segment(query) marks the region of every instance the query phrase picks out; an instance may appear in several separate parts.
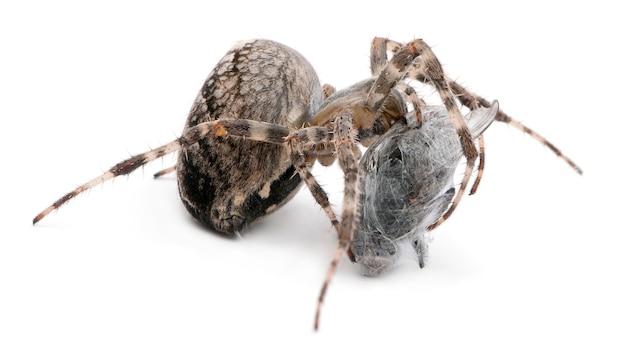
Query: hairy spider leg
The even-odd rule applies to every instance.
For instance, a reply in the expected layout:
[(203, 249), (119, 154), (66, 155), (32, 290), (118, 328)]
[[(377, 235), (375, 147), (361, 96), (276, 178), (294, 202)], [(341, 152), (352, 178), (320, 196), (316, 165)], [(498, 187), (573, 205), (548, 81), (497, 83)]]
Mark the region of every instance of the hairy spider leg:
[(269, 123), (239, 119), (224, 119), (199, 124), (184, 132), (181, 137), (164, 145), (146, 152), (132, 156), (120, 162), (99, 176), (76, 188), (59, 199), (36, 216), (33, 220), (33, 224), (37, 223), (47, 215), (78, 195), (94, 187), (118, 176), (129, 174), (138, 168), (166, 155), (175, 152), (195, 143), (208, 135), (222, 136), (231, 135), (252, 140), (261, 141), (276, 144), (284, 144), (284, 139), (291, 131), (285, 127)]
[(338, 246), (333, 256), (318, 298), (314, 322), (314, 329), (318, 330), (322, 303), (331, 280), (337, 268), (343, 254), (348, 251), (354, 233), (360, 221), (358, 199), (358, 162), (359, 156), (355, 154), (356, 148), (356, 137), (357, 133), (354, 124), (353, 110), (345, 109), (334, 119), (334, 142), (338, 158), (339, 164), (344, 173), (344, 194), (341, 225), (340, 224)]
[[(499, 110), (496, 120), (513, 126), (518, 129), (527, 134), (548, 148), (571, 167), (579, 174), (583, 173), (582, 168), (575, 163), (572, 159), (567, 156), (551, 142), (535, 131), (503, 112)], [(475, 94), (453, 80), (449, 78), (447, 78), (451, 88), (463, 105), (469, 107), (477, 104), (484, 107), (489, 107), (490, 103), (484, 98)]]

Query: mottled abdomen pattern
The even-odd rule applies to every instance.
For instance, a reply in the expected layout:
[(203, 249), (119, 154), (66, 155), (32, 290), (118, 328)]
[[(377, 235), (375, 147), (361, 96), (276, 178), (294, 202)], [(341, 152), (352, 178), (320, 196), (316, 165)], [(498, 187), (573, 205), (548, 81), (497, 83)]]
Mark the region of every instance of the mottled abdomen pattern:
[[(228, 233), (237, 231), (281, 206), (293, 196), (301, 184), (301, 180), (290, 161), (287, 149), (281, 145), (246, 140), (236, 137), (222, 137), (210, 136), (180, 151), (177, 168), (180, 197), (188, 211), (201, 222), (218, 231)], [(296, 129), (310, 120), (322, 102), (322, 89), (314, 69), (303, 56), (294, 50), (281, 44), (266, 40), (253, 40), (237, 44), (224, 56), (207, 78), (191, 110), (185, 126), (185, 130), (204, 122), (226, 119), (247, 119), (277, 124)]]

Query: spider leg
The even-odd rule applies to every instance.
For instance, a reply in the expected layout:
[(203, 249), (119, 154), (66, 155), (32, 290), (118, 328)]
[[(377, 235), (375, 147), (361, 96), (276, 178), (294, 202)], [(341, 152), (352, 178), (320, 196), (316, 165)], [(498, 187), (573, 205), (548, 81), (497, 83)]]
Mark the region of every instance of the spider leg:
[(481, 134), (478, 139), (479, 147), (479, 164), (477, 169), (478, 171), (472, 187), (469, 194), (472, 195), (476, 193), (484, 172), (485, 162), (485, 150), (484, 135)]
[(335, 144), (337, 152), (339, 163), (344, 173), (344, 197), (341, 223), (339, 231), (339, 237), (338, 246), (335, 252), (328, 270), (318, 298), (314, 323), (315, 331), (319, 326), (319, 322), (322, 304), (330, 282), (335, 273), (343, 254), (347, 253), (355, 231), (360, 220), (358, 202), (359, 191), (357, 186), (358, 184), (358, 157), (355, 153), (356, 145), (356, 133), (353, 123), (353, 113), (349, 108), (341, 112), (335, 120), (334, 133)]
[(294, 148), (300, 148), (302, 153), (313, 154), (316, 159), (324, 166), (330, 166), (336, 159), (334, 142), (332, 139), (332, 134), (327, 127), (320, 126), (312, 126), (295, 131), (285, 138), (285, 142), (288, 144), (293, 142)]
[(172, 166), (172, 167), (167, 168), (160, 171), (154, 174), (153, 176), (155, 179), (167, 174), (171, 173), (175, 171), (176, 171), (176, 166)]
[(222, 119), (213, 121), (201, 123), (185, 131), (179, 140), (187, 145), (191, 145), (204, 137), (208, 135), (214, 135), (220, 137), (232, 136), (257, 141), (283, 145), (287, 136), (291, 133), (290, 129), (280, 125), (258, 121), (242, 119)]
[[(407, 46), (402, 46), (393, 56), (389, 62), (386, 61), (386, 52), (385, 55), (385, 64), (368, 93), (365, 105), (376, 111), (380, 109), (384, 102), (391, 92), (394, 87), (401, 81), (410, 67), (412, 62), (419, 56), (419, 53), (411, 47)], [(372, 69), (377, 71), (379, 68), (377, 67)], [(381, 61), (381, 59), (377, 59), (376, 60)]]
[(56, 201), (33, 219), (34, 225), (50, 213), (78, 195), (106, 181), (122, 175), (127, 175), (142, 166), (166, 155), (179, 150), (198, 141), (208, 135), (224, 136), (231, 135), (253, 140), (284, 145), (284, 139), (291, 131), (287, 128), (279, 125), (242, 119), (225, 119), (198, 124), (184, 132), (181, 137), (160, 147), (151, 150), (131, 157), (117, 164), (99, 176), (76, 188)]
[(178, 150), (182, 147), (178, 139), (144, 153), (133, 156), (117, 164), (101, 175), (76, 188), (59, 199), (36, 216), (33, 220), (33, 224), (37, 223), (47, 215), (78, 195), (108, 180), (121, 175), (126, 175), (138, 168), (148, 163)]
[(299, 148), (304, 152), (313, 152), (316, 154), (321, 151), (335, 150), (334, 149), (333, 133), (326, 127), (322, 126), (311, 126), (294, 131), (286, 136), (284, 142), (287, 143), (293, 142)]
[[(581, 168), (552, 143), (535, 131), (501, 111), (499, 111), (496, 120), (511, 125), (525, 133), (526, 133), (547, 147), (552, 151), (560, 158), (573, 168), (577, 173), (582, 174), (583, 172)], [(463, 105), (469, 107), (472, 105), (478, 104), (484, 107), (490, 107), (492, 104), (482, 97), (471, 92), (456, 82), (448, 78), (447, 79), (451, 88)]]
[(411, 53), (415, 53), (421, 57), (421, 70), (424, 74), (428, 82), (432, 84), (438, 92), (454, 126), (459, 136), (464, 154), (469, 164), (473, 164), (477, 156), (477, 151), (466, 123), (456, 103), (454, 95), (445, 77), (443, 70), (439, 61), (428, 45), (420, 39), (417, 39), (407, 45)]
[(402, 82), (399, 82), (394, 89), (398, 92), (404, 97), (404, 101), (409, 102), (413, 108), (413, 112), (415, 113), (417, 127), (422, 126), (423, 120), (422, 110), (426, 104), (423, 100), (419, 98), (414, 88), (407, 84)]
[(448, 219), (459, 204), (463, 194), (467, 186), (469, 180), (469, 176), (470, 176), (473, 170), (473, 166), (468, 163), (465, 170), (463, 180), (456, 195), (446, 213), (441, 216), (438, 220), (427, 228), (430, 231), (434, 229), (440, 225)]
[(289, 149), (292, 163), (298, 173), (309, 189), (316, 202), (321, 206), (329, 218), (334, 228), (339, 232), (339, 223), (329, 201), (328, 197), (326, 193), (311, 173), (306, 158), (305, 151), (310, 151), (314, 149), (317, 144), (327, 144), (331, 134), (326, 134), (323, 138), (325, 128), (319, 127), (311, 127), (298, 130), (286, 137), (285, 142)]
[(330, 96), (336, 92), (336, 88), (333, 86), (328, 84), (324, 84), (322, 88), (323, 99), (325, 100), (326, 99)]
[(380, 74), (388, 63), (388, 59), (387, 52), (395, 53), (399, 49), (402, 47), (402, 44), (394, 41), (387, 38), (375, 37), (372, 42), (370, 56), (370, 63), (372, 75), (376, 76), (380, 75)]

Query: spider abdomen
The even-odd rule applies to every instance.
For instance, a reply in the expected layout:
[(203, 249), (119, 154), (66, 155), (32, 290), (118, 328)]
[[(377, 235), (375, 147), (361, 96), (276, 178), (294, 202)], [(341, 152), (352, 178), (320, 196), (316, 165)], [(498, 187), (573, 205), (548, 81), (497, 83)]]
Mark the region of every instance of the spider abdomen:
[[(201, 222), (220, 232), (232, 233), (240, 230), (252, 222), (278, 208), (293, 196), (302, 182), (290, 160), (285, 146), (230, 137), (208, 136), (195, 144), (185, 147), (180, 153), (177, 167), (179, 191), (183, 203), (189, 212)], [(209, 75), (193, 105), (185, 126), (187, 130), (201, 123), (225, 119), (242, 119), (260, 121), (297, 129), (309, 121), (322, 102), (322, 89), (314, 69), (303, 56), (294, 50), (281, 44), (266, 40), (254, 40), (237, 44), (225, 55)]]

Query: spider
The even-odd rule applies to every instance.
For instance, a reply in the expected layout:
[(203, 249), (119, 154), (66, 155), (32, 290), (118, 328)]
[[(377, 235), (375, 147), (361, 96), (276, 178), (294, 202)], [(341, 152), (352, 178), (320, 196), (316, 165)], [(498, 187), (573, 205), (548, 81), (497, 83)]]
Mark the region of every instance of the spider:
[[(303, 180), (338, 232), (338, 244), (318, 298), (314, 324), (317, 330), (321, 307), (330, 281), (344, 252), (354, 260), (349, 247), (360, 220), (358, 201), (360, 197), (358, 188), (360, 152), (356, 141), (367, 147), (407, 114), (409, 105), (413, 108), (416, 125), (423, 124), (422, 103), (416, 92), (407, 82), (413, 79), (430, 84), (436, 89), (458, 136), (463, 154), (467, 162), (463, 179), (451, 206), (430, 229), (447, 219), (458, 203), (467, 185), (479, 154), (456, 100), (473, 109), (482, 106), (491, 106), (484, 99), (473, 94), (446, 77), (437, 58), (427, 44), (420, 38), (404, 44), (381, 38), (374, 38), (371, 51), (372, 77), (337, 92), (330, 86), (321, 87), (316, 74), (308, 62), (294, 50), (272, 41), (256, 40), (238, 44), (223, 58), (209, 76), (193, 106), (181, 137), (165, 145), (122, 161), (100, 176), (82, 185), (61, 198), (35, 217), (33, 224), (77, 195), (109, 179), (126, 174), (162, 156), (180, 150), (177, 166), (156, 174), (176, 171), (181, 199), (189, 212), (201, 222), (218, 231), (233, 234), (281, 206), (291, 198)], [(337, 220), (324, 191), (308, 170), (314, 158), (327, 167), (337, 159), (344, 173), (344, 196), (341, 223)], [(534, 135), (574, 167), (579, 168), (553, 146), (538, 135)], [(516, 125), (507, 115), (498, 112), (496, 119)], [(477, 187), (482, 168), (479, 164), (479, 173), (472, 192)]]

